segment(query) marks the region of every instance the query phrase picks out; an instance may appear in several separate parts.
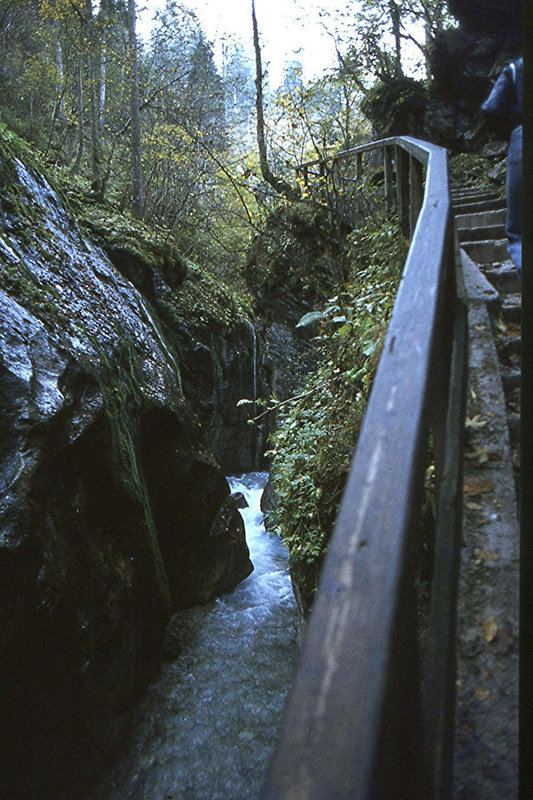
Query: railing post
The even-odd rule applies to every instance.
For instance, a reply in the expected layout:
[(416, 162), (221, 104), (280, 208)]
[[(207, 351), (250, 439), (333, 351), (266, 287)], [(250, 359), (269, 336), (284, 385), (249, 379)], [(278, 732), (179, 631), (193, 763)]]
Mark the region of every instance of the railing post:
[(392, 157), (391, 147), (385, 146), (383, 150), (384, 181), (385, 203), (385, 212), (389, 214), (393, 206), (393, 180)]
[(361, 181), (363, 174), (363, 153), (356, 153), (356, 181)]
[(404, 149), (396, 145), (395, 150), (396, 182), (397, 203), (400, 226), (403, 234), (407, 237), (410, 233), (409, 210), (409, 156)]
[(412, 234), (414, 230), (423, 199), (423, 168), (420, 162), (411, 155), (409, 158), (409, 215), (410, 233)]
[(321, 159), (319, 166), (319, 190), (320, 196), (323, 202), (327, 204), (328, 197), (327, 182), (327, 170), (325, 161)]

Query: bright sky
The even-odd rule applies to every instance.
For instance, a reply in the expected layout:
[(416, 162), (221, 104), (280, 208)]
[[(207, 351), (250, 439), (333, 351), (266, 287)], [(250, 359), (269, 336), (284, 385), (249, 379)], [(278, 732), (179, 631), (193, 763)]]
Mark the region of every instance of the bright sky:
[[(330, 11), (343, 4), (336, 0), (256, 0), (256, 13), (260, 35), (263, 65), (268, 68), (271, 86), (276, 86), (280, 83), (284, 61), (295, 59), (302, 63), (305, 77), (310, 78), (319, 74), (336, 60), (332, 40), (324, 31), (319, 18), (319, 10)], [(239, 38), (246, 47), (252, 49), (251, 0), (182, 0), (183, 4), (196, 12), (208, 39), (214, 44), (216, 57), (220, 51), (220, 41), (224, 35), (231, 34)], [(144, 0), (145, 10), (142, 10), (143, 0), (139, 0), (140, 18), (138, 30), (146, 39), (149, 31), (149, 21), (157, 8), (164, 5), (164, 0)]]

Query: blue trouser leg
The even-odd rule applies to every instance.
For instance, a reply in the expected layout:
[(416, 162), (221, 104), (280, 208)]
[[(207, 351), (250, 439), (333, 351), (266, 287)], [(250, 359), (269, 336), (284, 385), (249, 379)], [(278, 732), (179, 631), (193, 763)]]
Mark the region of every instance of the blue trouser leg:
[(522, 124), (512, 132), (508, 150), (507, 163), (507, 177), (506, 181), (507, 203), (506, 235), (508, 240), (508, 251), (521, 277), (522, 257)]

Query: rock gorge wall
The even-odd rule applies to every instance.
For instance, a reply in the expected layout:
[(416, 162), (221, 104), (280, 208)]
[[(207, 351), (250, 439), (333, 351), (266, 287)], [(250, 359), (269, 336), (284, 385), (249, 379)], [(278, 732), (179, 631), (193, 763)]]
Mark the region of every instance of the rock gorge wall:
[(371, 89), (362, 104), (362, 109), (372, 124), (376, 138), (398, 135), (410, 135), (433, 142), (447, 148), (452, 152), (474, 152), (489, 156), (505, 155), (506, 144), (496, 140), (484, 123), (480, 108), (482, 102), (488, 96), (493, 80), (507, 61), (517, 57), (521, 51), (522, 0), (448, 0), (448, 9), (459, 25), (439, 32), (428, 54), (432, 77), (429, 84), (406, 77), (393, 77)]
[[(233, 345), (237, 324), (213, 346), (196, 335), (190, 313), (180, 317), (177, 294), (186, 272), (184, 265), (164, 258), (148, 272), (141, 264), (121, 261), (120, 247), (114, 249), (119, 270), (79, 230), (48, 183), (17, 159), (5, 143), (0, 141), (0, 612), (1, 798), (8, 800), (82, 797), (81, 786), (113, 756), (127, 732), (132, 703), (158, 667), (164, 630), (173, 609), (201, 602), (235, 585), (251, 571), (242, 523), (219, 465), (206, 447), (201, 422), (221, 455), (228, 447), (217, 421), (224, 413), (215, 399), (225, 383), (250, 382), (247, 357)], [(250, 458), (247, 443), (237, 445), (228, 461), (240, 462)], [(198, 418), (187, 401), (198, 397)], [(145, 280), (144, 295), (131, 283)], [(157, 300), (163, 312), (160, 319), (153, 310)], [(197, 369), (204, 358), (209, 369)]]

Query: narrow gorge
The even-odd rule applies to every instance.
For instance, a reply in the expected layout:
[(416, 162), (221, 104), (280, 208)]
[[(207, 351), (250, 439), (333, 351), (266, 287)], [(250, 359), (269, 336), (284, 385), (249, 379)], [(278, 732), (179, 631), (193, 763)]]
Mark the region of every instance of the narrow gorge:
[[(73, 193), (64, 204), (19, 141), (4, 130), (0, 155), (2, 176), (0, 319), (1, 476), (2, 656), (2, 797), (72, 798), (97, 780), (122, 751), (138, 699), (159, 672), (168, 622), (175, 611), (211, 602), (253, 572), (242, 521), (225, 476), (261, 466), (270, 422), (250, 426), (247, 421), (258, 399), (274, 391), (281, 399), (293, 392), (312, 357), (308, 334), (293, 331), (296, 318), (311, 307), (312, 298), (295, 301), (287, 314), (288, 287), (261, 287), (262, 308), (254, 312), (139, 224), (112, 216), (79, 204)], [(255, 254), (248, 266), (252, 280)]]

